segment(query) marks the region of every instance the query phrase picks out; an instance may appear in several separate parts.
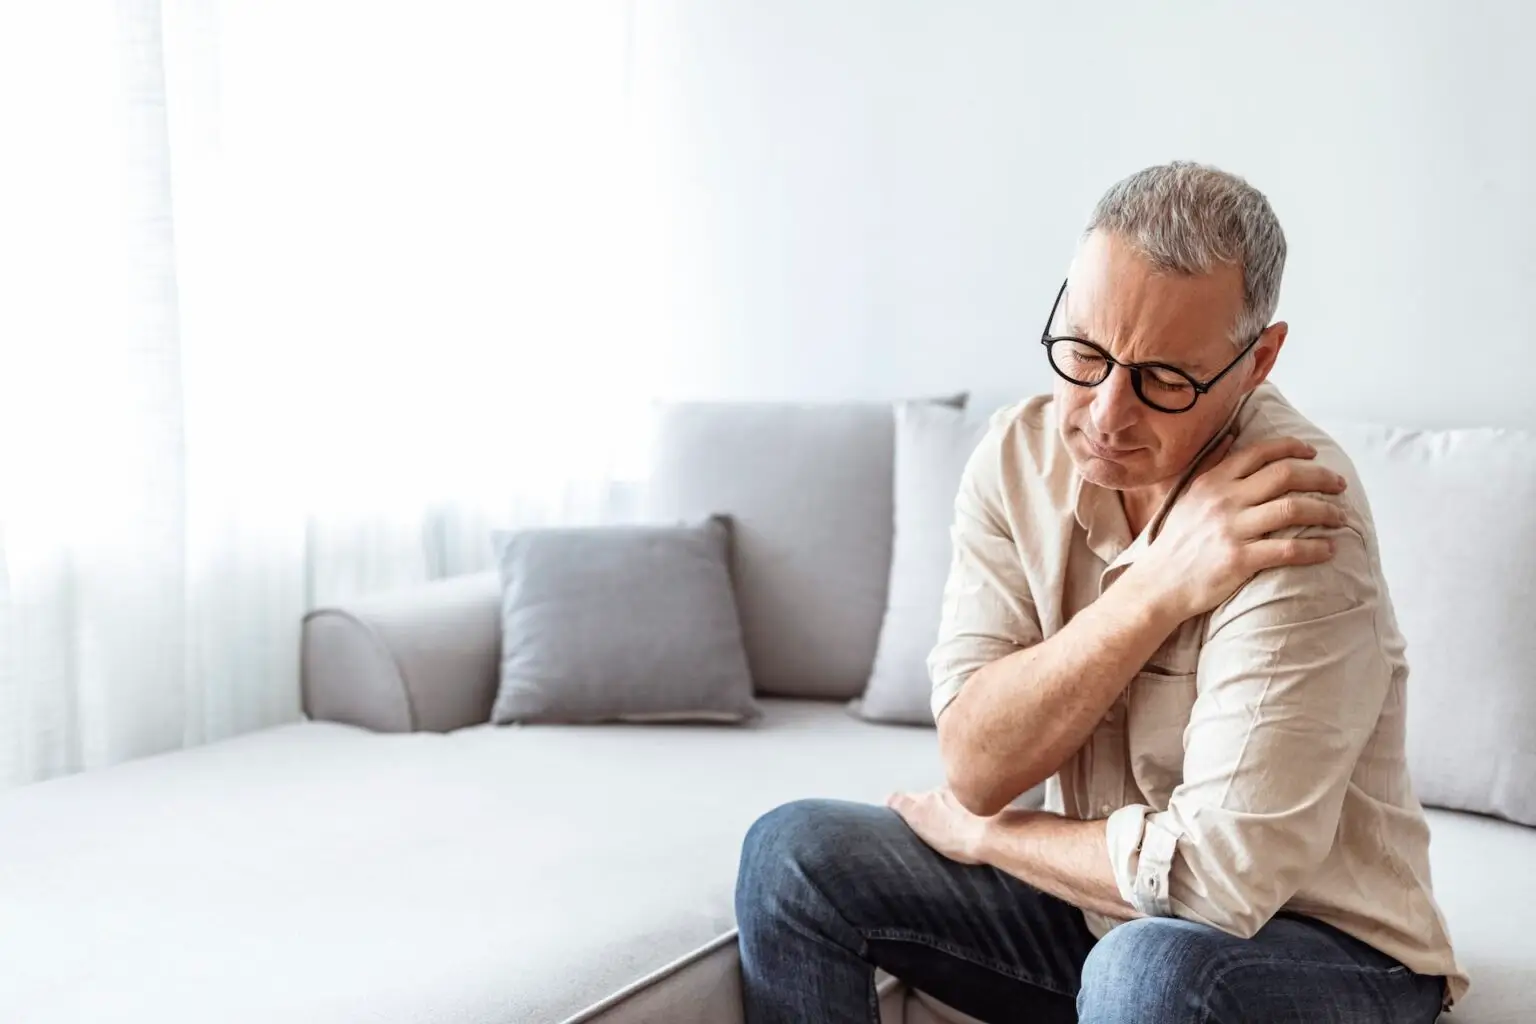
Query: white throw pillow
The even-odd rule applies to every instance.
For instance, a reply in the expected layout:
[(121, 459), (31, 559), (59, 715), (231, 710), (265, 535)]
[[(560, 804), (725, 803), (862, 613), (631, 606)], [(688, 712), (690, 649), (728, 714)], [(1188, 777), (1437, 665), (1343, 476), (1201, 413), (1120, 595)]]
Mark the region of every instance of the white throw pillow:
[(887, 601), (874, 663), (864, 694), (849, 706), (856, 715), (872, 721), (933, 725), (927, 658), (937, 639), (944, 589), (950, 566), (954, 501), (966, 463), (988, 429), (991, 408), (984, 406), (977, 412), (932, 403), (904, 402), (895, 405), (894, 532)]
[(1536, 434), (1490, 429), (1422, 431), (1343, 423), (1324, 426), (1354, 462), (1372, 512), (1384, 571), (1399, 627), (1407, 643), (1408, 758), (1417, 796), (1427, 805), (1489, 814), (1536, 826), (1536, 591)]

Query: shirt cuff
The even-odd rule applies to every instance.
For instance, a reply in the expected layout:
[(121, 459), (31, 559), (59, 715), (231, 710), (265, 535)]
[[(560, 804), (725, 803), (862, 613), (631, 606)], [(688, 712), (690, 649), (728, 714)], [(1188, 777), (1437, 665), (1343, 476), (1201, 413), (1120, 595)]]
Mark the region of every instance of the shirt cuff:
[(1121, 898), (1144, 916), (1174, 917), (1170, 887), (1170, 875), (1180, 833), (1170, 829), (1167, 815), (1157, 814), (1147, 805), (1128, 805), (1111, 814), (1106, 823), (1106, 839), (1113, 872)]

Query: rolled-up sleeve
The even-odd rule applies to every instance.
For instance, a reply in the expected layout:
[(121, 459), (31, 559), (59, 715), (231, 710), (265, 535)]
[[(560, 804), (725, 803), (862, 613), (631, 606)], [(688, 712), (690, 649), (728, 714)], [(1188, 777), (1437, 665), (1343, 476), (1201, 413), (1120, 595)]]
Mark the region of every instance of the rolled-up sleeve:
[(1261, 573), (1211, 615), (1197, 670), (1198, 693), (1186, 733), (1183, 777), (1164, 810), (1136, 804), (1119, 809), (1106, 823), (1110, 860), (1122, 897), (1142, 915), (1186, 918), (1247, 938), (1264, 926), (1322, 864), (1332, 849), (1347, 788), (1362, 750), (1371, 737), (1391, 684), (1391, 667), (1376, 629), (1382, 603), (1361, 534), (1347, 530), (1306, 532), (1336, 539), (1334, 559), (1319, 566), (1282, 568)]
[(955, 501), (951, 534), (952, 550), (950, 570), (945, 584), (938, 638), (928, 658), (934, 719), (938, 719), (972, 674), (989, 663), (1041, 640), (1041, 631), (1027, 575), (1005, 511), (1001, 431), (995, 428), (984, 437), (968, 460)]

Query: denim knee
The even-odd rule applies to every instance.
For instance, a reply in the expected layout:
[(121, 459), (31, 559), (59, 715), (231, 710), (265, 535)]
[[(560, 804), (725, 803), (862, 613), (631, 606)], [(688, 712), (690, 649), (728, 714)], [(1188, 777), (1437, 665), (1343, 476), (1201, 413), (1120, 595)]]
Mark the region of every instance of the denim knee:
[(1119, 924), (1095, 945), (1084, 964), (1078, 1002), (1079, 1019), (1085, 1024), (1172, 1024), (1200, 1019), (1208, 1009), (1209, 975), (1219, 954), (1220, 933), (1205, 926), (1174, 918), (1143, 918)]
[(795, 901), (807, 887), (812, 887), (838, 845), (836, 838), (843, 805), (834, 800), (803, 799), (782, 805), (762, 815), (748, 830), (742, 846), (736, 891), (738, 919), (742, 919), (756, 912)]

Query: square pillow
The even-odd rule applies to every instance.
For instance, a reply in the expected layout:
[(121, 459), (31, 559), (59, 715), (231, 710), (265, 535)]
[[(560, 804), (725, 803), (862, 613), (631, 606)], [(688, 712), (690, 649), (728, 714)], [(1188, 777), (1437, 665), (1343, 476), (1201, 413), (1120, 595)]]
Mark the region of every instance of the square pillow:
[(933, 726), (927, 658), (937, 640), (944, 590), (950, 568), (953, 507), (965, 466), (990, 426), (991, 415), (932, 403), (905, 402), (895, 406), (894, 529), (887, 600), (873, 666), (862, 697), (850, 703), (853, 713), (866, 720)]
[(502, 590), (502, 650), (498, 690), (492, 713), (492, 722), (716, 721), (737, 723), (758, 717), (729, 570), (731, 532), (728, 519), (715, 515), (695, 524), (582, 526), (495, 532), (493, 538)]
[(1366, 492), (1394, 615), (1407, 647), (1407, 757), (1416, 793), (1425, 805), (1481, 813), (1536, 827), (1536, 630), (1532, 630), (1532, 610), (1536, 605), (1536, 434), (1491, 428), (1423, 430), (1341, 421), (1320, 423), (1350, 457)]

